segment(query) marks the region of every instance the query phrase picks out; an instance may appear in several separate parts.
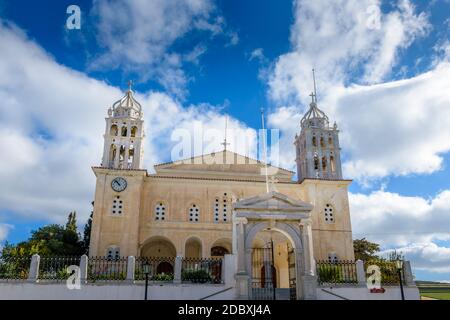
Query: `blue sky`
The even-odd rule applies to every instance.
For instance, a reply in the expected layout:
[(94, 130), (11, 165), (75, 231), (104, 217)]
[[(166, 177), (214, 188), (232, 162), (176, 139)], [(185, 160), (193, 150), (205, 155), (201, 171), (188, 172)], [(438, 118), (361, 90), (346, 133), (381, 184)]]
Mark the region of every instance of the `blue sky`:
[[(280, 162), (283, 167), (294, 169), (293, 137), (299, 130), (299, 121), (307, 105), (312, 87), (311, 68), (317, 69), (319, 105), (340, 126), (345, 176), (354, 180), (349, 195), (355, 237), (365, 237), (381, 243), (384, 249), (400, 248), (412, 261), (418, 279), (450, 280), (450, 140), (450, 95), (447, 89), (450, 85), (449, 1), (379, 1), (375, 0), (321, 1), (258, 1), (254, 0), (138, 1), (0, 1), (0, 97), (4, 102), (0, 107), (0, 143), (11, 150), (10, 156), (1, 160), (0, 176), (5, 182), (0, 199), (0, 240), (16, 242), (27, 238), (31, 230), (50, 222), (63, 222), (69, 210), (78, 210), (80, 224), (88, 217), (95, 180), (89, 166), (99, 163), (101, 157), (103, 121), (108, 106), (120, 97), (129, 79), (133, 79), (139, 100), (144, 104), (147, 127), (146, 166), (170, 160), (171, 131), (198, 122), (210, 128), (222, 128), (226, 114), (238, 136), (244, 133), (255, 134), (260, 127), (259, 109), (266, 108), (269, 127), (280, 129), (282, 137)], [(77, 4), (82, 10), (81, 30), (69, 30), (65, 27), (67, 6)], [(240, 151), (236, 143), (230, 147)]]

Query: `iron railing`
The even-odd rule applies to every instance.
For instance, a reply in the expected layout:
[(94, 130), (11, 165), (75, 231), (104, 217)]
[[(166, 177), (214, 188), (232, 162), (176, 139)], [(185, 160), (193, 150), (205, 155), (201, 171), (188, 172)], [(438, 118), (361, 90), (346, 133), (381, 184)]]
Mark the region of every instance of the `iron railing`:
[[(368, 266), (372, 265), (376, 265), (380, 268), (381, 278), (381, 285), (388, 286), (398, 286), (400, 283), (398, 271), (395, 261), (389, 261), (377, 260), (375, 261), (369, 261), (364, 263), (364, 270), (367, 270)], [(402, 283), (405, 284), (405, 267), (403, 263), (402, 278)]]
[(40, 280), (47, 281), (61, 281), (66, 280), (75, 272), (73, 271), (69, 272), (68, 267), (74, 265), (79, 267), (80, 261), (80, 257), (74, 256), (66, 256), (68, 257), (60, 256), (56, 256), (52, 257), (41, 257), (40, 260), (38, 278)]
[(351, 261), (344, 260), (340, 261), (333, 262), (327, 261), (316, 261), (317, 278), (319, 284), (356, 284), (358, 283), (356, 267), (356, 261)]
[(146, 264), (148, 267), (149, 274), (148, 276), (150, 281), (161, 281), (168, 282), (173, 281), (174, 277), (175, 261), (175, 257), (137, 257), (135, 265), (135, 280), (145, 280), (146, 275), (144, 274)]
[(223, 262), (221, 258), (213, 258), (209, 259), (197, 258), (184, 258), (182, 261), (181, 280), (185, 282), (202, 283), (222, 283), (222, 264)]
[(87, 278), (88, 282), (111, 281), (121, 281), (126, 280), (127, 272), (127, 257), (112, 258), (108, 257), (89, 257), (88, 262), (88, 269)]
[(31, 261), (31, 256), (25, 257), (0, 257), (0, 280), (24, 280), (28, 279), (30, 265)]

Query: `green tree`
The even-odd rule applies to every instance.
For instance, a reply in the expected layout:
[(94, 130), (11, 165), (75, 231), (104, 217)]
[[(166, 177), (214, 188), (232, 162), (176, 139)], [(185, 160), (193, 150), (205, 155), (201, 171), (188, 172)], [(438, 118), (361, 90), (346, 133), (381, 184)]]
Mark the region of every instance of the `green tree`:
[[(92, 226), (93, 212), (92, 210), (91, 213), (87, 222), (84, 227), (82, 244), (83, 246), (84, 253), (88, 255), (89, 251), (90, 239)], [(94, 202), (92, 200), (92, 206), (94, 206)]]
[(375, 243), (369, 241), (364, 238), (360, 239), (357, 239), (353, 240), (354, 251), (355, 255), (355, 259), (365, 261), (376, 260), (380, 258), (376, 254), (379, 253), (380, 248), (379, 244)]
[(33, 231), (29, 239), (26, 241), (21, 242), (16, 245), (12, 245), (8, 243), (2, 248), (2, 257), (25, 256), (36, 254), (43, 256), (65, 256), (80, 255), (84, 253), (79, 233), (77, 232), (76, 221), (76, 212), (71, 212), (68, 217), (68, 220), (65, 226), (53, 224), (42, 227), (37, 230)]
[(69, 213), (68, 220), (66, 224), (66, 230), (74, 231), (75, 232), (77, 231), (76, 216), (76, 211)]

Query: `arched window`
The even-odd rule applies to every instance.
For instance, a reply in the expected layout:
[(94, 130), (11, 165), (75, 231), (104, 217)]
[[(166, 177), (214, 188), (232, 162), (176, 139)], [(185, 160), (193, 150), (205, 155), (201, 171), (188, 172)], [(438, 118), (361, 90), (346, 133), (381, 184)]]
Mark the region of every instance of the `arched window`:
[(326, 156), (323, 156), (322, 159), (322, 170), (325, 171), (327, 170), (327, 160)]
[(317, 155), (314, 155), (314, 168), (315, 170), (319, 170), (319, 159)]
[(134, 125), (131, 129), (131, 133), (130, 131), (131, 137), (136, 137), (137, 132), (138, 128), (135, 126)]
[(320, 143), (321, 147), (325, 147), (324, 138), (322, 137), (320, 137)]
[(220, 206), (220, 202), (219, 198), (215, 198), (214, 205), (214, 220), (215, 222), (219, 222), (219, 214)]
[(111, 169), (114, 165), (114, 161), (116, 157), (117, 152), (117, 148), (116, 145), (112, 144), (111, 144), (110, 148), (110, 152), (109, 163), (108, 165)]
[(228, 204), (227, 193), (224, 193), (223, 201), (223, 205), (222, 216), (223, 222), (227, 222), (228, 218)]
[(121, 128), (121, 134), (124, 138), (125, 137), (127, 136), (127, 126), (125, 125), (124, 124)]
[(214, 213), (214, 222), (218, 223), (219, 222), (227, 222), (230, 220), (229, 217), (229, 213), (231, 200), (228, 196), (227, 193), (223, 193), (223, 197), (216, 197), (214, 201), (213, 207)]
[(114, 200), (113, 198), (112, 209), (112, 214), (115, 215), (122, 215), (123, 213), (123, 200), (119, 197), (121, 196), (115, 196)]
[(120, 248), (116, 246), (109, 246), (107, 250), (107, 259), (110, 260), (116, 260), (120, 258)]
[(119, 168), (123, 168), (124, 167), (125, 155), (125, 145), (121, 145), (120, 147), (119, 154)]
[(113, 136), (117, 136), (118, 132), (118, 128), (116, 124), (113, 124), (110, 129), (110, 135)]
[(312, 144), (315, 148), (317, 145), (317, 141), (315, 136), (313, 136), (312, 139)]
[(129, 146), (128, 156), (128, 160), (127, 167), (128, 169), (132, 169), (133, 165), (134, 157), (134, 146), (132, 145)]
[(324, 209), (324, 218), (326, 223), (334, 223), (335, 221), (334, 213), (334, 209), (333, 209), (332, 205), (328, 204), (327, 203)]
[(199, 216), (200, 212), (199, 208), (196, 204), (192, 204), (190, 208), (189, 209), (189, 221), (192, 222), (198, 222), (199, 220)]
[(155, 206), (155, 220), (158, 221), (163, 221), (165, 220), (165, 216), (166, 210), (165, 205), (161, 202)]
[(329, 145), (333, 145), (333, 140), (331, 136), (328, 138), (328, 143)]
[(334, 156), (330, 156), (330, 166), (331, 172), (335, 172), (335, 167)]

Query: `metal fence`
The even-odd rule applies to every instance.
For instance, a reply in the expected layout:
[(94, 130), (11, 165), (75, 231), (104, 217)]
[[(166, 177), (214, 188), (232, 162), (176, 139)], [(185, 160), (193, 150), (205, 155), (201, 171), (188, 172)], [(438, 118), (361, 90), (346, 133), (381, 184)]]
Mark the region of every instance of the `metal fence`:
[(190, 258), (184, 258), (182, 261), (181, 280), (185, 282), (202, 283), (222, 283), (222, 263), (223, 263), (221, 258), (216, 259)]
[(127, 272), (127, 257), (112, 258), (106, 257), (90, 257), (88, 260), (88, 269), (87, 278), (88, 282), (113, 281), (119, 281), (126, 280)]
[[(400, 284), (398, 270), (394, 261), (384, 261), (378, 260), (376, 261), (370, 261), (364, 263), (364, 270), (367, 270), (367, 267), (371, 265), (375, 265), (380, 268), (381, 278), (381, 285), (388, 286), (396, 286)], [(402, 283), (405, 284), (405, 267), (403, 264), (402, 277)]]
[(0, 257), (0, 280), (24, 280), (28, 279), (31, 257)]
[(338, 261), (334, 262), (326, 261), (316, 261), (317, 278), (319, 284), (356, 284), (358, 283), (356, 267), (356, 261)]
[(38, 279), (41, 281), (62, 281), (68, 279), (70, 275), (74, 274), (74, 271), (70, 272), (68, 271), (68, 267), (74, 265), (79, 267), (80, 261), (80, 257), (73, 256), (61, 257), (41, 257), (40, 260)]
[(149, 277), (149, 281), (161, 281), (168, 282), (173, 281), (174, 277), (175, 261), (175, 257), (137, 257), (135, 264), (135, 280), (145, 280), (145, 265), (148, 265)]

